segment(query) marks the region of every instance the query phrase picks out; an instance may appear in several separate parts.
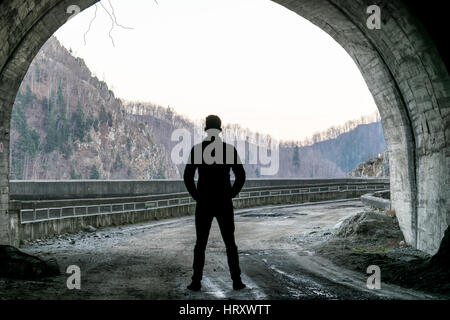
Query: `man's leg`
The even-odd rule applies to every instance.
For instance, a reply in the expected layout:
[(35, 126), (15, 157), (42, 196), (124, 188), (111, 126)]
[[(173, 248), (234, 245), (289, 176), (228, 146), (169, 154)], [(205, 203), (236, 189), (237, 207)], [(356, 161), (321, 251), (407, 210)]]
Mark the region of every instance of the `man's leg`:
[(242, 282), (240, 276), (241, 272), (239, 265), (239, 261), (238, 250), (235, 240), (234, 233), (235, 229), (234, 222), (234, 215), (233, 211), (229, 212), (225, 212), (220, 215), (216, 217), (218, 222), (222, 237), (226, 247), (227, 259), (231, 277), (233, 281), (233, 288), (238, 290), (246, 287)]
[(210, 229), (212, 222), (213, 217), (209, 214), (201, 211), (202, 210), (196, 210), (195, 220), (196, 232), (196, 243), (194, 249), (193, 271), (192, 282), (192, 287), (188, 289), (200, 289), (200, 282), (202, 278), (204, 265), (205, 261), (205, 252), (208, 240)]

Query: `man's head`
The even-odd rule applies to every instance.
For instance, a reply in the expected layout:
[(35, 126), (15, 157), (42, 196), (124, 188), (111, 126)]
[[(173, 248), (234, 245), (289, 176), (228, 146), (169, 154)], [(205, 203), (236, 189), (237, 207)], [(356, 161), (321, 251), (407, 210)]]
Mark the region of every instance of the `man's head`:
[(210, 129), (216, 129), (220, 131), (222, 131), (221, 126), (221, 120), (218, 116), (214, 115), (210, 115), (206, 117), (205, 126), (205, 131), (207, 131)]

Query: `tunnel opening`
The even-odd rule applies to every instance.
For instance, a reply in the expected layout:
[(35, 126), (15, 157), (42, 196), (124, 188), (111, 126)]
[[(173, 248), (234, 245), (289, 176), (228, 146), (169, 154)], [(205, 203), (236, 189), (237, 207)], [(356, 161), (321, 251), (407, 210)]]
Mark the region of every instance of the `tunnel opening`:
[[(382, 2), (383, 24), (382, 29), (368, 29), (367, 24), (369, 2), (352, 6), (346, 1), (277, 1), (282, 5), (311, 21), (333, 37), (352, 57), (360, 69), (379, 109), (392, 164), (391, 180), (392, 202), (407, 242), (425, 252), (436, 253), (448, 224), (448, 138), (448, 117), (445, 112), (448, 108), (448, 74), (437, 50), (418, 20), (400, 3)], [(20, 7), (20, 17), (26, 17), (22, 24), (16, 24), (4, 19), (0, 21), (11, 36), (1, 56), (1, 109), (3, 122), (1, 128), (1, 162), (2, 212), (9, 212), (9, 151), (11, 110), (17, 90), (33, 58), (46, 40), (62, 25), (67, 21), (67, 1), (43, 1), (38, 4)], [(14, 232), (11, 228), (14, 224), (14, 218), (2, 215), (2, 242), (13, 243)], [(18, 13), (16, 1), (2, 4), (5, 13)], [(96, 2), (95, 1), (75, 1), (83, 10)]]
[[(148, 146), (137, 143), (142, 125), (146, 125), (153, 137), (169, 151), (175, 148), (169, 137), (179, 121), (191, 129), (181, 116), (171, 114), (172, 110), (146, 103), (130, 102), (111, 96), (112, 90), (97, 76), (89, 76), (93, 69), (86, 66), (86, 60), (71, 58), (72, 53), (66, 50), (70, 45), (63, 46), (54, 36), (47, 41), (31, 64), (18, 92), (12, 112), (10, 180), (103, 179), (138, 179), (179, 178), (184, 166), (177, 163), (178, 175), (167, 168), (166, 158), (150, 159), (146, 162), (123, 163), (124, 158), (148, 158), (146, 152), (130, 155), (130, 149), (146, 150)], [(374, 114), (373, 119), (365, 116), (341, 125), (341, 117), (328, 129), (302, 141), (294, 141), (297, 133), (293, 131), (291, 140), (280, 144), (278, 173), (265, 176), (260, 164), (246, 164), (259, 156), (252, 146), (259, 144), (258, 137), (265, 134), (254, 130), (227, 124), (222, 136), (238, 136), (239, 141), (248, 140), (240, 155), (244, 162), (248, 178), (343, 178), (360, 163), (371, 157), (375, 157), (386, 150), (379, 114)], [(290, 109), (307, 109), (300, 117), (299, 136), (305, 131), (302, 127), (321, 118), (330, 118), (331, 109), (341, 109), (343, 119), (347, 120), (371, 109), (376, 110), (374, 101), (353, 61), (348, 54), (325, 33), (310, 23), (297, 25), (298, 32), (313, 34), (303, 41), (311, 41), (312, 36), (321, 44), (313, 47), (303, 60), (319, 60), (318, 55), (326, 41), (333, 53), (344, 59), (332, 62), (332, 53), (320, 55), (321, 63), (303, 63), (294, 72), (286, 70), (286, 65), (276, 65), (285, 72), (285, 78), (290, 79), (294, 73), (306, 72), (304, 66), (314, 64), (314, 70), (322, 64), (327, 71), (317, 70), (320, 85), (313, 79), (308, 79), (313, 85), (306, 85), (298, 95), (303, 96), (308, 91), (314, 91), (313, 100), (309, 94), (305, 104), (296, 97), (295, 103), (289, 103), (289, 97), (283, 97), (277, 105), (277, 121), (273, 121), (274, 115), (270, 116), (270, 122), (280, 122), (288, 118), (298, 118), (297, 114), (290, 114)], [(357, 142), (350, 137), (334, 146), (325, 142), (359, 129), (364, 130), (360, 136), (355, 132)], [(243, 106), (239, 112), (239, 117), (258, 107), (261, 100), (270, 100), (273, 96), (261, 94), (262, 98), (252, 103), (251, 108)], [(72, 157), (75, 152), (90, 160), (101, 159), (88, 168), (80, 157)], [(306, 22), (285, 8), (272, 4), (276, 8), (290, 13), (291, 20)], [(264, 91), (268, 87), (276, 87), (275, 81), (266, 81), (256, 91)], [(356, 110), (354, 115), (344, 108), (346, 104), (355, 105), (365, 111)], [(386, 160), (383, 165), (373, 176), (385, 177)], [(320, 100), (321, 92), (317, 88), (330, 91), (328, 100)], [(217, 91), (217, 96), (225, 96), (230, 90), (230, 97), (235, 94), (226, 83), (227, 91)], [(93, 141), (98, 150), (87, 149), (84, 145)], [(169, 121), (172, 115), (173, 119), (170, 125), (157, 123), (153, 120)], [(132, 122), (136, 119), (142, 120), (141, 114), (150, 119), (146, 122)], [(126, 150), (120, 147), (114, 149), (113, 143), (122, 145), (126, 142)], [(295, 90), (290, 88), (285, 91), (275, 90), (286, 95)], [(253, 91), (244, 97), (245, 101), (250, 101), (246, 96), (254, 96), (258, 93)], [(320, 122), (309, 131), (326, 126)], [(61, 156), (48, 157), (56, 149)], [(345, 86), (334, 88), (338, 82), (346, 82)], [(357, 74), (354, 78), (345, 78), (348, 69), (348, 74)], [(332, 65), (346, 64), (338, 69), (332, 69)], [(290, 47), (283, 46), (277, 51), (288, 51)], [(160, 167), (152, 167), (151, 162), (160, 162)], [(145, 51), (143, 47), (135, 47), (132, 51)], [(121, 116), (122, 106), (129, 117)], [(282, 126), (297, 126), (299, 122), (290, 123)], [(105, 128), (109, 127), (113, 134), (107, 134)], [(63, 33), (67, 39), (75, 35)], [(339, 97), (335, 91), (344, 91)], [(50, 161), (58, 165), (49, 167)], [(95, 89), (94, 93), (88, 92), (91, 87)], [(34, 156), (37, 148), (40, 156)], [(270, 56), (265, 56), (264, 60), (269, 61)], [(326, 81), (326, 76), (335, 81)], [(262, 31), (256, 38), (264, 36)], [(304, 81), (303, 78), (290, 82)], [(272, 127), (266, 129), (272, 134)], [(126, 127), (117, 125), (124, 122)], [(265, 41), (271, 43), (273, 37)], [(159, 150), (149, 150), (156, 154)], [(142, 168), (152, 168), (146, 172)], [(27, 127), (26, 121), (33, 124)], [(139, 82), (130, 75), (133, 81)], [(90, 98), (98, 93), (98, 97)], [(101, 56), (107, 55), (106, 50)], [(242, 75), (249, 71), (243, 70)], [(105, 33), (104, 38), (109, 39)]]
[[(448, 229), (448, 181), (448, 144), (447, 138), (448, 119), (445, 115), (449, 90), (447, 85), (448, 75), (438, 53), (420, 25), (402, 4), (383, 2), (382, 12), (387, 12), (382, 25), (386, 27), (376, 31), (366, 28), (368, 2), (353, 6), (346, 1), (291, 1), (285, 6), (310, 20), (327, 32), (345, 48), (358, 65), (379, 107), (388, 146), (393, 161), (391, 183), (393, 205), (398, 215), (400, 226), (407, 242), (417, 248), (430, 253), (439, 252), (431, 262), (448, 261), (448, 230), (442, 242), (444, 231)], [(29, 24), (20, 36), (20, 41), (2, 62), (0, 91), (8, 93), (1, 101), (1, 114), (9, 119), (14, 98), (9, 90), (17, 89), (34, 55), (48, 38), (66, 20), (58, 16), (68, 3), (48, 0), (32, 14), (37, 14)], [(2, 127), (2, 160), (0, 168), (2, 192), (1, 211), (10, 212), (9, 196), (8, 163), (3, 159), (5, 146), (9, 146), (9, 125)], [(1, 234), (1, 243), (14, 243), (14, 217), (1, 215), (0, 226), (6, 231)], [(90, 6), (92, 1), (79, 1), (80, 6)], [(292, 218), (304, 214), (286, 214)], [(258, 218), (258, 214), (251, 215), (246, 218)], [(287, 217), (284, 213), (277, 218)], [(406, 15), (408, 22), (402, 20)]]
[[(54, 117), (51, 105), (60, 105), (64, 106), (64, 114), (72, 114), (72, 117), (69, 116), (72, 120), (74, 128), (69, 128), (74, 131), (74, 135), (78, 136), (78, 131), (73, 130), (83, 128), (84, 124), (82, 120), (80, 124), (80, 111), (73, 112), (73, 105), (72, 112), (69, 112), (69, 105), (77, 102), (71, 101), (76, 94), (72, 94), (72, 92), (79, 92), (84, 90), (83, 84), (77, 84), (73, 83), (66, 85), (71, 80), (66, 80), (67, 72), (64, 68), (69, 68), (78, 63), (73, 61), (67, 57), (71, 53), (62, 48), (56, 39), (49, 39), (39, 53), (34, 59), (42, 62), (46, 58), (53, 62), (52, 66), (43, 67), (37, 63), (32, 63), (19, 91), (13, 111), (13, 120), (16, 124), (21, 122), (17, 120), (19, 111), (24, 104), (24, 100), (31, 100), (32, 92), (36, 92), (43, 97), (38, 99), (46, 102), (36, 102), (38, 103), (31, 102), (33, 105), (31, 112), (44, 114), (44, 119), (53, 117), (53, 122), (48, 127), (55, 129), (55, 132), (63, 133), (66, 129), (62, 126), (58, 128), (58, 121)], [(29, 189), (23, 194), (23, 189), (18, 195), (17, 190), (19, 185), (23, 186), (28, 182), (11, 181), (12, 200), (17, 200), (43, 200), (47, 200), (48, 206), (56, 206), (57, 203), (53, 203), (52, 200), (62, 199), (95, 198), (101, 195), (93, 192), (95, 188), (86, 187), (91, 192), (85, 192), (81, 194), (72, 193), (61, 184), (47, 193), (43, 192), (42, 194), (34, 193), (33, 188)], [(66, 217), (71, 214), (78, 215), (96, 213), (105, 213), (104, 210), (110, 209), (111, 213), (116, 212), (121, 209), (124, 211), (125, 207), (129, 207), (129, 203), (121, 207), (120, 203), (111, 206), (107, 205), (99, 206), (65, 208), (58, 210), (55, 208), (47, 210), (43, 203), (39, 203), (40, 208), (35, 211), (28, 210), (25, 215), (21, 215), (21, 221), (30, 222), (36, 220), (55, 219), (59, 217)], [(78, 64), (82, 65), (82, 71), (80, 72), (78, 68), (71, 69), (78, 73), (82, 73), (81, 78), (93, 86), (98, 85), (102, 87), (103, 83), (98, 84), (98, 78), (86, 76), (88, 71), (81, 59)], [(42, 234), (41, 228), (34, 228), (34, 229), (23, 232), (20, 238), (25, 241), (35, 238), (39, 238), (39, 235)], [(99, 121), (98, 127), (95, 131), (102, 130), (106, 127), (111, 127), (110, 120), (105, 114), (104, 119)], [(53, 83), (53, 90), (49, 89), (52, 85), (48, 84), (48, 88), (42, 85), (41, 78), (48, 79), (46, 78), (56, 79), (56, 85)], [(70, 179), (76, 179), (81, 176), (79, 169), (75, 171), (72, 166), (70, 170)], [(52, 145), (47, 143), (44, 148), (51, 148), (49, 151), (55, 150), (55, 145), (59, 140), (54, 133), (51, 139), (55, 140)], [(325, 187), (321, 188), (310, 188), (310, 191), (315, 192), (323, 189), (332, 190), (339, 190), (340, 187)], [(11, 178), (15, 181), (13, 174), (16, 174), (15, 165), (17, 166), (17, 162), (11, 161)], [(110, 196), (119, 196), (118, 194), (102, 191), (101, 196), (104, 198)], [(321, 195), (316, 197), (311, 196), (311, 201), (317, 201), (322, 199), (329, 199), (325, 196)], [(49, 190), (44, 184), (38, 185), (37, 183), (34, 189), (41, 190)], [(92, 177), (92, 172), (84, 171), (82, 178)], [(295, 192), (299, 193), (299, 190), (283, 190), (280, 192)], [(95, 227), (100, 227), (105, 225), (102, 222), (94, 224)], [(66, 147), (68, 142), (60, 141), (61, 146)], [(50, 233), (56, 232), (54, 227), (45, 227), (51, 230)], [(114, 122), (121, 122), (124, 120), (114, 117)], [(253, 201), (253, 205), (263, 205), (264, 201), (260, 203)], [(89, 114), (90, 110), (86, 112), (86, 118), (91, 118), (91, 114)], [(311, 178), (330, 178), (326, 176), (324, 177), (318, 176), (311, 176)], [(42, 104), (42, 110), (35, 108), (38, 104)], [(59, 64), (60, 59), (65, 63), (62, 68)], [(80, 140), (81, 144), (87, 140), (81, 136)], [(305, 197), (298, 200), (300, 201), (306, 201), (310, 198)], [(124, 191), (120, 196), (131, 196)], [(53, 51), (56, 51), (62, 58), (55, 56)], [(121, 137), (116, 134), (115, 139), (120, 141)], [(11, 158), (18, 158), (17, 154), (12, 154)], [(247, 170), (246, 169), (248, 178), (253, 178)], [(62, 148), (61, 153), (64, 156), (66, 150)], [(91, 119), (87, 119), (86, 123), (91, 122), (95, 122)], [(79, 101), (84, 99), (78, 99), (78, 105), (77, 109), (80, 109)], [(63, 168), (68, 174), (69, 168), (65, 167)], [(80, 200), (76, 205), (84, 205)], [(93, 140), (99, 140), (99, 137), (94, 136)], [(108, 175), (107, 179), (113, 179), (114, 177)], [(32, 206), (29, 202), (25, 206), (30, 207)], [(360, 195), (356, 191), (354, 197)], [(51, 69), (53, 67), (55, 70), (50, 71), (45, 69)], [(27, 89), (24, 85), (25, 80), (27, 83)], [(48, 131), (47, 136), (54, 132)], [(278, 191), (263, 191), (269, 193)], [(373, 185), (372, 187), (380, 188), (379, 186)], [(349, 187), (356, 190), (356, 186)], [(242, 204), (241, 206), (247, 206), (250, 204)], [(102, 118), (100, 111), (100, 115), (94, 115)], [(62, 90), (61, 83), (64, 84)], [(112, 155), (111, 159), (116, 158)], [(34, 87), (33, 90), (28, 87)], [(279, 177), (283, 179), (288, 177)], [(29, 230), (28, 226), (24, 228)], [(27, 170), (29, 174), (31, 170)], [(333, 194), (330, 199), (335, 196)], [(60, 230), (56, 233), (64, 231)], [(348, 53), (344, 52), (345, 56)], [(88, 134), (89, 138), (92, 135)], [(313, 158), (312, 162), (316, 161)], [(386, 188), (386, 183), (383, 187)], [(290, 201), (295, 203), (295, 200)], [(140, 111), (138, 105), (138, 112)], [(48, 180), (50, 178), (44, 177)], [(283, 203), (281, 200), (279, 203)]]

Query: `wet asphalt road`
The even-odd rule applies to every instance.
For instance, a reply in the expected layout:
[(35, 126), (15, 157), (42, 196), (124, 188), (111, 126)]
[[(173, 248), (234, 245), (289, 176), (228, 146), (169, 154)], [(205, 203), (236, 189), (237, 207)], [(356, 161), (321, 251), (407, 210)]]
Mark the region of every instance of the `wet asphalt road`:
[[(191, 277), (192, 253), (195, 240), (194, 220), (192, 216), (103, 229), (93, 232), (59, 237), (30, 244), (21, 248), (25, 252), (47, 259), (56, 258), (61, 270), (61, 276), (34, 281), (0, 279), (0, 298), (5, 299), (242, 299), (246, 300), (277, 299), (313, 300), (322, 299), (350, 300), (383, 299), (404, 299), (427, 298), (398, 288), (387, 286), (382, 290), (375, 291), (367, 289), (364, 277), (339, 269), (328, 261), (315, 256), (310, 246), (326, 239), (343, 219), (363, 210), (363, 206), (358, 200), (315, 204), (236, 210), (236, 239), (239, 248), (243, 282), (249, 287), (241, 291), (233, 291), (228, 272), (225, 250), (216, 221), (213, 222), (206, 254), (206, 262), (201, 292), (191, 292), (185, 289)], [(78, 265), (81, 270), (81, 290), (68, 290), (66, 283), (68, 275), (64, 273), (69, 265)]]

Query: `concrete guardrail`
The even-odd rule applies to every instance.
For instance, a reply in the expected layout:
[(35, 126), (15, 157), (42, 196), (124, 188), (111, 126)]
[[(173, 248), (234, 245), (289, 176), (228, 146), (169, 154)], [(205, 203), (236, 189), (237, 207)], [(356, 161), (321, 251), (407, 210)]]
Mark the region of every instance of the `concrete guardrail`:
[(391, 204), (389, 199), (386, 199), (381, 196), (384, 194), (388, 194), (390, 190), (382, 190), (384, 191), (374, 192), (376, 193), (365, 194), (361, 196), (361, 200), (365, 205), (384, 210), (390, 210), (391, 208)]
[[(186, 191), (183, 180), (162, 180), (146, 181), (118, 180), (116, 181), (11, 181), (10, 186), (11, 199), (10, 204), (10, 215), (16, 217), (17, 223), (16, 241), (38, 239), (66, 233), (75, 233), (90, 225), (97, 228), (102, 227), (136, 223), (153, 220), (194, 214), (195, 202)], [(243, 208), (270, 205), (279, 205), (343, 199), (351, 199), (358, 198), (365, 194), (389, 188), (389, 180), (385, 179), (248, 179), (240, 194), (233, 200), (234, 208)]]

